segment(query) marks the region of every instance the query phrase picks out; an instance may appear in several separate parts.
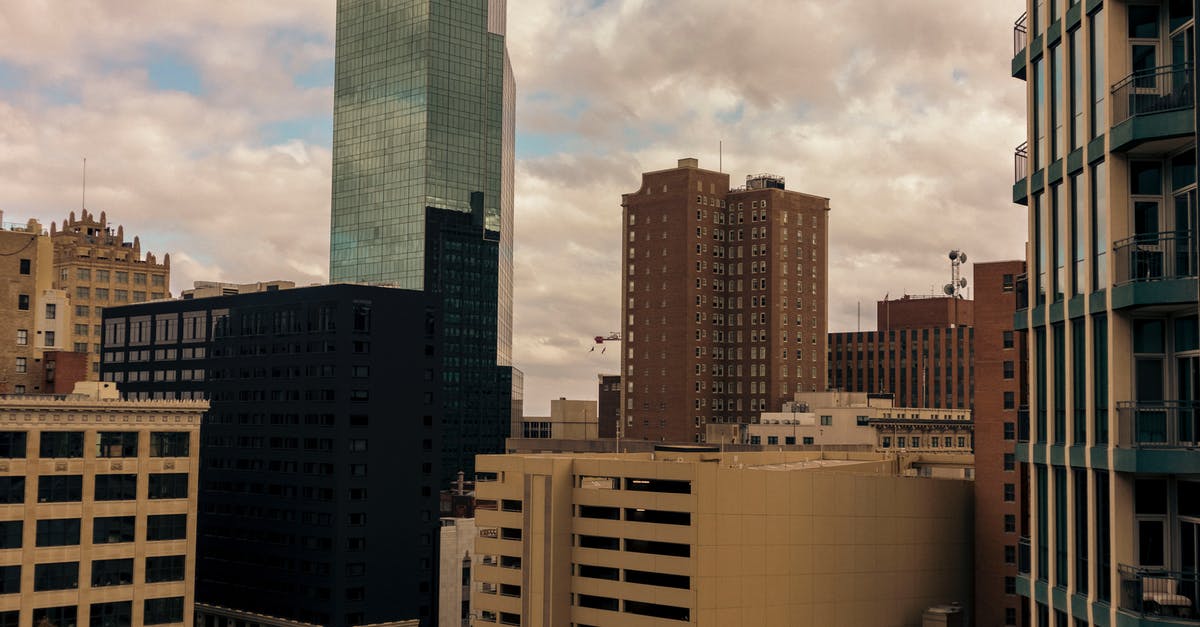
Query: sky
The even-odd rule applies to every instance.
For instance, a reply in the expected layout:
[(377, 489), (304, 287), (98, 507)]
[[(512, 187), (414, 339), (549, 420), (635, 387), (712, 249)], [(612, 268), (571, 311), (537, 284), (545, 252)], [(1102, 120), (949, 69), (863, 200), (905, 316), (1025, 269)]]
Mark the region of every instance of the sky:
[[(514, 361), (525, 374), (525, 415), (548, 415), (551, 398), (595, 399), (598, 373), (618, 373), (620, 350), (591, 351), (592, 337), (619, 330), (621, 194), (637, 190), (642, 172), (672, 168), (680, 157), (697, 157), (702, 168), (723, 169), (735, 184), (753, 172), (783, 175), (790, 189), (830, 198), (829, 331), (874, 330), (874, 302), (887, 295), (928, 294), (949, 280), (948, 250), (962, 249), (972, 262), (1024, 258), (1025, 211), (1011, 202), (1013, 148), (1024, 138), (1024, 83), (1009, 76), (1013, 22), (1025, 7), (1021, 0), (839, 0), (510, 0), (507, 39), (518, 86), (516, 175)], [(4, 222), (61, 221), (82, 205), (82, 159), (87, 158), (86, 206), (140, 236), (143, 251), (171, 254), (173, 294), (200, 280), (243, 282), (282, 279), (305, 285), (327, 281), (335, 0), (73, 0), (3, 0), (0, 8), (0, 187)]]

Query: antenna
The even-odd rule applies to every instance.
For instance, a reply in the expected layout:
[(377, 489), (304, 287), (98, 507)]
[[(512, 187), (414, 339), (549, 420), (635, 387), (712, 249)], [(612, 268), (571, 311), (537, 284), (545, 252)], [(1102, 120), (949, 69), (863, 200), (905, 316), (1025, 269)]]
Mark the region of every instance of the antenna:
[(723, 173), (723, 140), (719, 140), (719, 166), (718, 171)]
[(966, 278), (960, 276), (960, 267), (966, 263), (968, 257), (966, 253), (957, 249), (949, 251), (948, 256), (951, 266), (951, 281), (943, 286), (943, 291), (945, 295), (954, 299), (954, 318), (952, 324), (952, 328), (958, 327), (958, 300), (963, 298), (968, 283)]
[(86, 164), (87, 162), (86, 157), (83, 157), (82, 174), (82, 187), (81, 206), (81, 210), (86, 208)]

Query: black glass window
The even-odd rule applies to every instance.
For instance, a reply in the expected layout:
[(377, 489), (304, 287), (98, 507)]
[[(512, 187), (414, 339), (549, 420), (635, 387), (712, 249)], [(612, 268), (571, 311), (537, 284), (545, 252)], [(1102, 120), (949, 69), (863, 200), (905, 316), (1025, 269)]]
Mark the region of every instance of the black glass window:
[(42, 432), (40, 436), (39, 453), (40, 458), (83, 458), (83, 444), (84, 434), (80, 432)]
[(17, 476), (0, 477), (0, 504), (19, 504), (24, 503), (25, 495), (25, 477)]
[(46, 519), (37, 521), (36, 538), (36, 546), (40, 547), (55, 546), (71, 546), (80, 544), (80, 518), (68, 518), (66, 519)]
[(145, 578), (147, 583), (174, 581), (183, 581), (185, 577), (185, 556), (181, 555), (170, 556), (150, 557), (146, 558), (146, 571)]
[(44, 625), (53, 625), (56, 627), (77, 627), (77, 606), (63, 606), (61, 607), (39, 608), (34, 610), (32, 624), (36, 627)]
[(14, 565), (12, 566), (0, 566), (0, 595), (15, 594), (20, 594), (21, 576), (21, 565)]
[(152, 515), (148, 517), (147, 540), (152, 541), (186, 539), (187, 514), (173, 514), (171, 515)]
[(35, 565), (34, 591), (66, 590), (78, 588), (78, 582), (79, 566), (78, 562), (64, 562), (62, 563), (51, 563), (39, 564)]
[(135, 537), (135, 516), (117, 516), (115, 517), (96, 517), (93, 522), (93, 544), (100, 544), (134, 542)]
[(183, 597), (146, 599), (144, 603), (144, 617), (143, 624), (150, 625), (176, 623), (183, 621)]
[(170, 473), (166, 474), (149, 474), (149, 499), (172, 499), (187, 498), (188, 484), (188, 477), (186, 473)]
[(89, 627), (129, 627), (132, 622), (132, 601), (120, 601), (107, 603), (95, 603), (90, 605), (90, 618)]
[(95, 478), (95, 501), (136, 500), (136, 482), (137, 476), (133, 474), (98, 474)]
[(23, 521), (17, 520), (15, 521), (0, 521), (0, 549), (4, 549), (21, 548), (23, 541)]
[(188, 457), (190, 450), (190, 434), (186, 432), (152, 432), (151, 437), (150, 457)]
[(65, 502), (78, 502), (82, 500), (82, 475), (41, 475), (38, 480), (38, 502), (42, 503)]
[(20, 431), (0, 431), (0, 458), (9, 459), (17, 459), (26, 457), (26, 451), (27, 433)]
[(123, 559), (95, 560), (92, 563), (92, 587), (99, 587), (129, 585), (133, 583), (133, 560), (129, 558)]

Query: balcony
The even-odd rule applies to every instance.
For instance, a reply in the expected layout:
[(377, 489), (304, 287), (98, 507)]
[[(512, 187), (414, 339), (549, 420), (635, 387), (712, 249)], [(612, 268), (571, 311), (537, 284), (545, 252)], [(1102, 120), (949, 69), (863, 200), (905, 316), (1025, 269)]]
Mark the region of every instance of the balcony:
[(1018, 574), (1029, 575), (1031, 570), (1031, 541), (1029, 537), (1021, 537), (1018, 544), (1017, 567)]
[(1195, 131), (1195, 121), (1192, 113), (1195, 103), (1194, 64), (1188, 63), (1160, 67), (1134, 72), (1113, 86), (1111, 93), (1113, 116), (1110, 151), (1122, 151), (1153, 142), (1146, 150), (1152, 151), (1167, 151), (1182, 146)]
[(1027, 13), (1023, 13), (1014, 23), (1013, 34), (1013, 58), (1011, 64), (1012, 76), (1025, 81), (1026, 75), (1026, 50), (1028, 43)]
[(1200, 401), (1166, 401), (1146, 402), (1127, 401), (1118, 403), (1117, 410), (1122, 443), (1126, 444), (1133, 448), (1195, 448), (1200, 445)]
[(1029, 187), (1027, 183), (1028, 171), (1028, 147), (1026, 141), (1014, 149), (1014, 181), (1012, 189), (1013, 202), (1017, 204), (1027, 205), (1028, 199)]
[(1197, 274), (1198, 263), (1196, 239), (1192, 231), (1170, 231), (1166, 232), (1141, 234), (1114, 243), (1115, 276), (1113, 302), (1115, 308), (1147, 305), (1194, 304), (1196, 297), (1195, 278)]
[(1200, 597), (1200, 578), (1196, 572), (1179, 572), (1122, 565), (1118, 566), (1121, 582), (1119, 607), (1124, 612), (1155, 619), (1157, 625), (1200, 624), (1200, 606), (1197, 602)]

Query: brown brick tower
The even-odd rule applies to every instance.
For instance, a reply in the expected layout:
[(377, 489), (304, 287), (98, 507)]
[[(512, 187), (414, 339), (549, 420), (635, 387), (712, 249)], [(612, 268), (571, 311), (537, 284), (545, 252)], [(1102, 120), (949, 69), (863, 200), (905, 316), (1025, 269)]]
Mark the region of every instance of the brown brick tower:
[(696, 159), (681, 159), (676, 169), (644, 173), (640, 190), (623, 196), (625, 242), (622, 313), (624, 348), (622, 355), (624, 437), (679, 442), (700, 440), (707, 422), (753, 422), (762, 411), (778, 411), (794, 392), (824, 390), (826, 369), (828, 211), (830, 199), (786, 190), (783, 178), (771, 175), (750, 176), (744, 188), (730, 189), (728, 174), (700, 169)]

